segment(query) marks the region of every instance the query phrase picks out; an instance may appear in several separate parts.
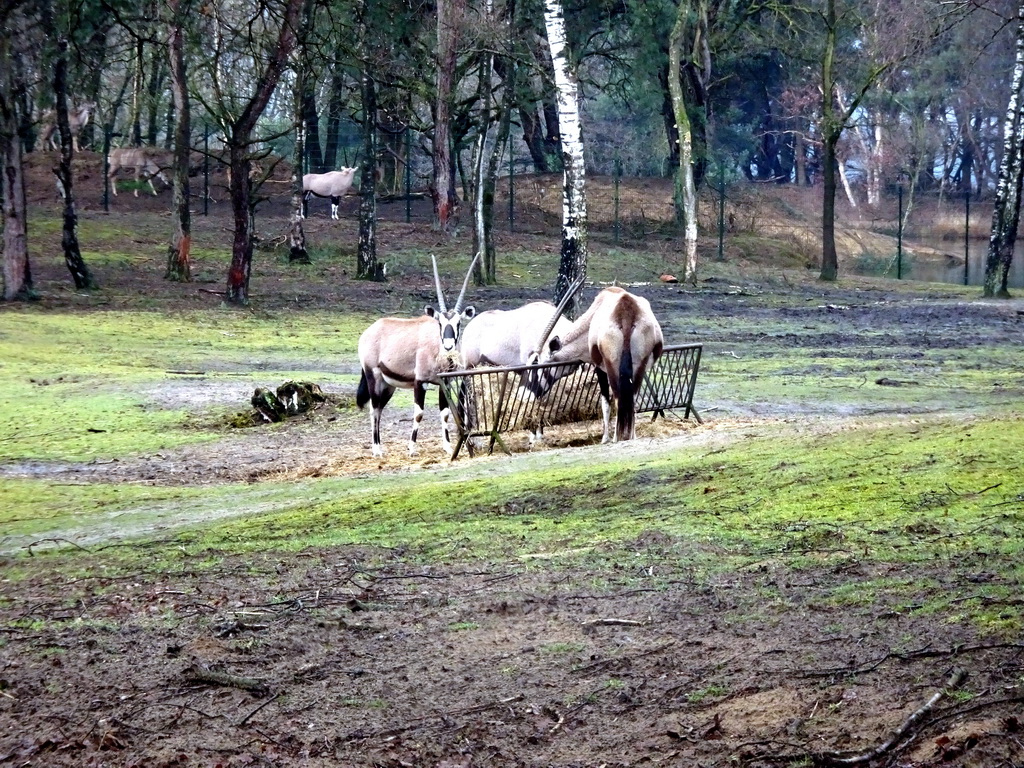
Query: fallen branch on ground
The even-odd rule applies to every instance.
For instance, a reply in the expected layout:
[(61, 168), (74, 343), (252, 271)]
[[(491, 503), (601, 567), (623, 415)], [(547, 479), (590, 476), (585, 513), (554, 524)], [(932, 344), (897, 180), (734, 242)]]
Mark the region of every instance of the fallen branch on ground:
[(197, 662), (193, 662), (185, 671), (186, 678), (193, 682), (230, 687), (261, 693), (266, 693), (269, 688), (267, 683), (254, 678), (250, 678), (212, 670)]
[(817, 755), (816, 764), (832, 766), (844, 766), (861, 765), (871, 762), (894, 748), (914, 727), (918, 725), (940, 700), (946, 696), (948, 690), (957, 688), (965, 681), (967, 674), (965, 670), (959, 669), (953, 672), (945, 687), (938, 690), (920, 707), (909, 716), (886, 742), (867, 752), (851, 756), (845, 756), (840, 753), (828, 752)]

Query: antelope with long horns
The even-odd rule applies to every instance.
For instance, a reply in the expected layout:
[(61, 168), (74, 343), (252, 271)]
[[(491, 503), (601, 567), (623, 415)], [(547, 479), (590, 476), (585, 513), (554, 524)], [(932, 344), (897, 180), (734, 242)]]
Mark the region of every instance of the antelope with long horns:
[[(435, 260), (432, 256), (439, 310), (427, 305), (423, 316), (411, 319), (388, 317), (377, 319), (361, 336), (357, 347), (362, 371), (356, 398), (357, 405), (361, 408), (369, 402), (371, 406), (372, 453), (376, 458), (383, 455), (380, 437), (380, 416), (397, 388), (412, 389), (414, 401), (413, 424), (409, 445), (409, 455), (415, 455), (418, 429), (423, 416), (427, 384), (439, 384), (438, 373), (442, 370), (458, 368), (458, 349), (462, 321), (476, 315), (473, 306), (462, 307), (471, 272), (478, 258), (478, 253), (471, 263), (455, 305), (451, 310), (446, 305)], [(439, 388), (439, 407), (441, 414), (442, 443), (449, 456), (453, 451), (449, 433), (450, 409), (443, 390)]]
[[(535, 358), (538, 338), (546, 338), (553, 330), (561, 337), (571, 328), (571, 322), (562, 316), (566, 302), (580, 288), (581, 280), (568, 290), (562, 304), (558, 308), (548, 301), (535, 301), (513, 310), (490, 310), (477, 314), (466, 327), (462, 335), (461, 347), (463, 363), (467, 369), (479, 366), (512, 367), (536, 362)], [(543, 434), (543, 425), (538, 425), (531, 433), (530, 444), (541, 441)]]
[[(634, 400), (649, 365), (660, 357), (664, 344), (662, 330), (647, 300), (614, 285), (601, 291), (587, 310), (564, 333), (552, 336), (555, 325), (553, 320), (544, 332), (531, 362), (590, 362), (595, 365), (601, 393), (604, 430), (602, 442), (633, 439), (635, 424)], [(556, 375), (549, 369), (536, 377), (533, 382), (537, 394), (546, 393), (554, 383)], [(617, 417), (614, 435), (610, 434), (611, 397), (617, 402)]]
[(310, 197), (314, 195), (323, 198), (331, 198), (331, 219), (339, 220), (339, 212), (341, 197), (348, 193), (354, 182), (357, 167), (344, 167), (337, 171), (332, 171), (320, 174), (311, 173), (303, 175), (303, 202), (308, 204)]

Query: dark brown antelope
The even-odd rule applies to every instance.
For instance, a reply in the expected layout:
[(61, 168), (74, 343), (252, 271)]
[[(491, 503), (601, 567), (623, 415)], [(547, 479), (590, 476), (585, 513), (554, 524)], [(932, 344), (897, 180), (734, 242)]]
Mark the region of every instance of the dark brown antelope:
[[(72, 139), (73, 148), (75, 152), (80, 151), (79, 140), (79, 135), (82, 129), (87, 125), (96, 105), (92, 102), (88, 102), (68, 111), (68, 118)], [(50, 149), (55, 150), (59, 149), (56, 114), (52, 108), (44, 112), (41, 117), (41, 128), (39, 140), (40, 149)]]
[[(427, 384), (439, 384), (438, 373), (443, 370), (452, 370), (461, 367), (458, 352), (462, 320), (474, 317), (475, 311), (472, 306), (463, 307), (465, 292), (479, 253), (471, 263), (455, 306), (449, 310), (445, 301), (437, 269), (436, 259), (432, 258), (439, 310), (427, 305), (423, 316), (411, 319), (388, 317), (378, 319), (361, 335), (358, 345), (361, 373), (356, 400), (358, 407), (371, 403), (372, 454), (376, 457), (383, 455), (380, 437), (380, 421), (382, 412), (397, 388), (412, 389), (414, 400), (413, 424), (408, 453), (415, 456), (418, 428), (423, 416)], [(439, 407), (441, 415), (442, 441), (445, 450), (450, 456), (453, 451), (449, 431), (450, 409), (443, 390), (439, 389)]]
[[(159, 178), (165, 185), (170, 186), (170, 182), (164, 174), (162, 168), (170, 166), (171, 160), (170, 153), (162, 149), (151, 147), (138, 147), (136, 148), (114, 148), (110, 150), (108, 177), (111, 182), (111, 190), (117, 197), (116, 175), (120, 169), (133, 169), (136, 183), (144, 178), (148, 183), (153, 195), (158, 195), (153, 181), (154, 177)], [(138, 198), (138, 187), (134, 193)]]
[[(635, 425), (634, 398), (641, 385), (648, 366), (660, 357), (664, 344), (662, 330), (647, 300), (614, 285), (601, 291), (588, 309), (564, 334), (551, 336), (554, 323), (545, 331), (536, 356), (538, 362), (590, 362), (595, 365), (602, 396), (604, 431), (602, 442), (633, 439)], [(533, 379), (538, 395), (547, 392), (554, 383), (552, 368)], [(612, 396), (617, 402), (617, 417), (614, 435), (610, 434), (610, 413)]]

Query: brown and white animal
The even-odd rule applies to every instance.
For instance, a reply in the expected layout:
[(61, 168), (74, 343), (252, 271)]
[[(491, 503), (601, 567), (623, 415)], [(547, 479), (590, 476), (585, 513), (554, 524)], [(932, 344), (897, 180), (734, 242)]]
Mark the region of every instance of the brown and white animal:
[[(110, 150), (108, 177), (111, 181), (111, 189), (116, 197), (117, 189), (115, 177), (121, 168), (134, 170), (135, 182), (140, 181), (143, 177), (147, 181), (154, 196), (158, 194), (153, 183), (153, 177), (159, 178), (165, 185), (170, 186), (170, 182), (164, 174), (162, 168), (170, 166), (170, 155), (167, 151), (152, 147), (139, 147), (135, 148), (114, 148)], [(138, 197), (137, 187), (134, 194)]]
[[(69, 110), (68, 117), (74, 152), (80, 151), (79, 138), (81, 131), (88, 123), (91, 115), (95, 110), (95, 103), (88, 102)], [(59, 150), (59, 136), (57, 129), (56, 112), (52, 108), (44, 112), (41, 117), (41, 128), (39, 140), (39, 146), (43, 149)]]
[(340, 198), (349, 192), (353, 184), (357, 168), (344, 168), (320, 174), (304, 174), (303, 181), (304, 203), (307, 203), (312, 195), (323, 198), (331, 198), (331, 218), (337, 220), (339, 216)]
[[(380, 421), (382, 412), (397, 388), (412, 389), (414, 401), (413, 424), (409, 445), (409, 455), (415, 455), (418, 429), (423, 416), (427, 384), (439, 384), (438, 373), (449, 368), (449, 363), (457, 354), (462, 321), (473, 317), (476, 311), (472, 306), (462, 307), (470, 275), (479, 255), (471, 263), (455, 306), (449, 310), (445, 302), (435, 259), (433, 264), (439, 309), (427, 305), (423, 316), (411, 319), (388, 317), (378, 319), (361, 335), (358, 345), (361, 375), (356, 398), (357, 405), (361, 408), (369, 402), (371, 406), (372, 453), (376, 458), (383, 455), (380, 437)], [(449, 429), (450, 409), (443, 390), (439, 389), (439, 408), (441, 413), (442, 443), (447, 453), (452, 453)]]
[[(604, 427), (603, 441), (633, 439), (635, 423), (634, 401), (649, 365), (660, 357), (664, 344), (662, 330), (647, 300), (614, 285), (601, 291), (586, 312), (571, 325), (570, 329), (559, 335), (551, 336), (549, 331), (545, 334), (536, 357), (538, 362), (559, 362), (580, 361), (593, 363), (597, 369), (597, 377), (601, 390)], [(539, 394), (547, 392), (556, 380), (550, 370), (541, 372), (534, 382)], [(610, 435), (610, 413), (612, 396), (617, 401), (617, 418), (614, 436)]]

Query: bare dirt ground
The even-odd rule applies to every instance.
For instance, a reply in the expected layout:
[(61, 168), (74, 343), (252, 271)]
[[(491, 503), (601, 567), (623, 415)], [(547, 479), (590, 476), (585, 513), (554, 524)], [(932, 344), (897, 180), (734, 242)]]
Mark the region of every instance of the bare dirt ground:
[[(0, 610), (0, 766), (118, 766), (140, 768), (239, 766), (422, 766), (430, 768), (518, 766), (1024, 766), (1021, 641), (978, 637), (961, 625), (941, 622), (914, 608), (955, 584), (990, 579), (982, 552), (950, 568), (865, 565), (853, 553), (844, 565), (791, 570), (768, 558), (742, 572), (705, 581), (687, 566), (695, 544), (652, 529), (621, 546), (578, 544), (591, 555), (569, 569), (550, 553), (509, 561), (465, 562), (456, 540), (440, 565), (423, 566), (402, 552), (354, 547), (275, 555), (226, 556), (215, 568), (145, 569), (129, 577), (93, 574), (73, 580), (44, 567), (23, 580), (4, 577)], [(1023, 335), (1020, 303), (963, 302), (941, 294), (908, 302), (876, 288), (825, 287), (810, 281), (785, 288), (808, 297), (806, 311), (736, 299), (782, 286), (708, 282), (698, 290), (660, 291), (654, 305), (670, 337), (689, 341), (687, 316), (720, 317), (720, 331), (699, 340), (724, 351), (771, 342), (773, 323), (834, 312), (834, 331), (792, 334), (785, 342), (810, 348), (839, 347), (862, 359), (907, 342), (955, 354), (1001, 334)], [(215, 443), (105, 464), (6, 468), (5, 475), (43, 474), (67, 482), (215, 483), (387, 471), (409, 466), (402, 453), (409, 414), (392, 413), (385, 440), (393, 450), (384, 462), (367, 459), (367, 417), (349, 408), (324, 408), (272, 432), (228, 431)], [(704, 428), (677, 422), (653, 429), (634, 446), (774, 427), (781, 418), (831, 429), (872, 414), (823, 401), (787, 414), (778, 404), (731, 404), (724, 397)], [(307, 305), (376, 309), (393, 301), (388, 288), (335, 278), (300, 288)], [(934, 585), (926, 593), (901, 595), (899, 602), (843, 605), (820, 597), (839, 584), (904, 578)], [(200, 379), (167, 384), (152, 397), (206, 404), (248, 400), (246, 383), (212, 390)], [(171, 289), (154, 274), (118, 271), (122, 291), (166, 299)], [(594, 425), (553, 438), (555, 456), (576, 454), (600, 435)], [(434, 426), (424, 421), (418, 471), (441, 463)], [(42, 264), (36, 277), (49, 301), (62, 302), (60, 267)], [(399, 221), (385, 224), (383, 237), (435, 237)], [(738, 320), (763, 320), (764, 332), (734, 332), (729, 325)], [(952, 685), (964, 672), (974, 698), (958, 697)], [(191, 292), (179, 307), (212, 300)], [(510, 292), (490, 299), (536, 298), (532, 293)], [(507, 514), (536, 499), (509, 499)], [(268, 305), (276, 289), (262, 277)]]

